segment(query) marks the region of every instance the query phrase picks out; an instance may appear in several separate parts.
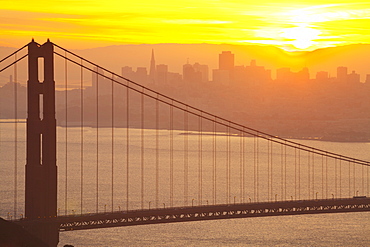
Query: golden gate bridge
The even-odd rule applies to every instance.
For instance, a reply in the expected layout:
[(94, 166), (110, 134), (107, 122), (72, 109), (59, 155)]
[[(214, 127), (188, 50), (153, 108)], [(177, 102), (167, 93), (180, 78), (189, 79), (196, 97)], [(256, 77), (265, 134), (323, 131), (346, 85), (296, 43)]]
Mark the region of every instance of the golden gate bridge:
[[(11, 103), (5, 107), (14, 109), (13, 140), (8, 136), (9, 122), (0, 122), (0, 151), (3, 160), (8, 153), (14, 153), (14, 159), (7, 158), (3, 165), (8, 174), (3, 175), (9, 189), (4, 195), (6, 199), (5, 208), (1, 209), (0, 216), (19, 224), (51, 246), (57, 246), (60, 231), (190, 221), (286, 215), (370, 211), (369, 187), (370, 162), (317, 148), (262, 132), (234, 122), (167, 96), (108, 70), (72, 52), (49, 41), (41, 45), (33, 41), (0, 61), (0, 72), (13, 69), (15, 83)], [(27, 106), (27, 119), (25, 127), (19, 120), (19, 85), (17, 81), (18, 65), (28, 57)], [(55, 64), (63, 67), (64, 85), (64, 99), (56, 104)], [(69, 90), (70, 73), (78, 77), (79, 91)], [(85, 73), (93, 73), (93, 87), (87, 87)]]

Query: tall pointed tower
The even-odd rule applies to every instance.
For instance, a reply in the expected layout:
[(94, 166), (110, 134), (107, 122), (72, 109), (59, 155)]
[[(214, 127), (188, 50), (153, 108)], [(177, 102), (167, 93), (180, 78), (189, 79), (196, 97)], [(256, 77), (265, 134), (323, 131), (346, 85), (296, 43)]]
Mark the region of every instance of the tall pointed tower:
[[(35, 222), (29, 224), (26, 228), (28, 231), (41, 239), (50, 246), (57, 246), (59, 241), (59, 223), (46, 220), (57, 216), (57, 177), (56, 148), (56, 124), (55, 101), (54, 60), (54, 45), (48, 40), (45, 44), (40, 45), (33, 41), (28, 44), (28, 80), (27, 85), (28, 95), (27, 99), (28, 111), (26, 130), (27, 134), (26, 159), (25, 192), (25, 214), (26, 218)], [(39, 58), (43, 58), (43, 81), (39, 81)], [(42, 222), (37, 221), (41, 219), (46, 219)]]
[(149, 81), (152, 83), (154, 83), (156, 78), (156, 67), (154, 55), (154, 49), (152, 49), (151, 62), (149, 76)]

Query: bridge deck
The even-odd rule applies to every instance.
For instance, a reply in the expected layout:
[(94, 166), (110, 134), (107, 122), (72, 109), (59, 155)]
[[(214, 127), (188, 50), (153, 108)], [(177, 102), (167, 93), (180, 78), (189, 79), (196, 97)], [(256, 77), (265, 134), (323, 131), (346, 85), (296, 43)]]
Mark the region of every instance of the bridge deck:
[(157, 209), (145, 210), (134, 210), (118, 212), (77, 215), (61, 216), (50, 219), (29, 220), (24, 219), (15, 222), (25, 226), (32, 224), (48, 224), (53, 223), (58, 224), (61, 231), (90, 229), (111, 227), (166, 223), (191, 221), (210, 220), (236, 218), (275, 216), (286, 215), (330, 213), (353, 212), (370, 211), (370, 198), (363, 198), (332, 199), (318, 200), (283, 201), (271, 202), (247, 203), (196, 206), (190, 207), (181, 207)]

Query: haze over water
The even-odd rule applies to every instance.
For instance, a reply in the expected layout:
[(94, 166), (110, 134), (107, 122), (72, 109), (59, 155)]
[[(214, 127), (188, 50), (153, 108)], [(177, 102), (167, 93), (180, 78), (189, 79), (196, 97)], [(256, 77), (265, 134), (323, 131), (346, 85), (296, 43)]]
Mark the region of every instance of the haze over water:
[[(61, 232), (59, 247), (69, 243), (78, 246), (141, 246), (145, 245), (158, 246), (326, 246), (366, 246), (369, 241), (369, 227), (370, 213), (358, 213), (305, 215), (207, 221), (139, 226), (69, 232)], [(68, 150), (67, 157), (64, 151), (65, 144), (64, 137), (66, 128), (58, 127), (59, 141), (58, 145), (59, 195), (59, 213), (63, 216), (65, 207), (65, 157), (68, 158), (68, 173), (67, 214), (79, 214), (80, 196), (80, 143), (81, 128), (69, 128), (68, 133)], [(111, 128), (99, 128), (99, 160), (101, 161), (99, 171), (99, 212), (111, 211)], [(83, 213), (95, 212), (96, 172), (96, 144), (94, 144), (96, 128), (84, 128), (84, 188)], [(115, 144), (114, 211), (118, 211), (118, 206), (124, 207), (125, 201), (125, 129), (115, 128)], [(130, 129), (130, 197), (130, 209), (140, 209), (140, 155), (141, 131), (137, 129)], [(149, 200), (155, 208), (154, 188), (155, 130), (145, 130), (145, 179), (144, 208), (148, 208)], [(299, 141), (302, 143), (362, 159), (369, 159), (369, 143), (344, 143), (313, 141)], [(169, 145), (169, 130), (160, 130), (159, 137), (161, 141), (160, 152), (160, 208), (165, 202), (168, 207)], [(174, 206), (183, 204), (183, 158), (184, 152), (180, 149), (184, 142), (184, 135), (179, 131), (174, 131), (175, 157), (174, 167), (176, 176)], [(198, 154), (197, 150), (199, 135), (189, 135), (189, 205), (192, 199), (198, 204)], [(203, 205), (213, 200), (209, 181), (211, 175), (205, 173), (212, 164), (210, 145), (213, 139), (212, 135), (202, 137), (204, 149), (202, 159), (204, 171)], [(241, 200), (239, 186), (240, 170), (238, 149), (240, 142), (231, 138), (231, 147), (233, 151), (231, 169), (231, 204), (235, 198), (237, 203)], [(14, 148), (12, 143), (14, 123), (3, 123), (1, 127), (2, 147), (1, 145), (2, 158), (7, 152), (6, 171), (12, 173)], [(253, 196), (253, 191), (247, 189), (253, 186), (252, 159), (253, 138), (245, 137), (246, 156), (245, 195), (245, 203)], [(217, 187), (218, 203), (225, 203), (226, 199), (224, 152), (219, 152)], [(259, 193), (260, 201), (268, 200), (266, 185), (266, 174), (261, 167)], [(18, 146), (19, 157), (24, 157), (24, 124), (18, 124), (19, 141)], [(307, 198), (307, 185), (305, 171), (306, 164), (302, 160), (301, 191), (301, 199)], [(10, 175), (1, 181), (2, 193), (13, 194), (13, 183)], [(294, 164), (291, 156), (288, 160), (288, 184), (294, 185)], [(276, 162), (273, 167), (274, 179), (280, 180), (280, 160), (278, 156), (273, 158)], [(6, 218), (8, 209), (12, 210), (12, 198), (8, 201), (2, 201), (2, 216)], [(266, 150), (260, 142), (260, 167), (266, 166), (265, 160)], [(22, 212), (24, 193), (21, 188), (18, 192), (18, 212)], [(23, 160), (19, 158), (19, 179), (18, 183), (22, 184)], [(225, 145), (226, 136), (216, 136), (219, 148)], [(321, 183), (320, 163), (318, 159), (315, 180)], [(329, 194), (333, 193), (335, 180), (331, 175), (329, 183)], [(272, 194), (278, 194), (279, 201), (281, 192), (279, 182)], [(287, 199), (297, 191), (288, 186)], [(361, 175), (356, 182), (358, 190), (365, 189), (361, 187)], [(341, 197), (350, 197), (346, 189)], [(316, 196), (321, 197), (321, 186), (315, 190), (320, 193)], [(329, 164), (329, 169), (335, 168)], [(271, 202), (276, 199), (270, 197)], [(343, 178), (343, 183), (348, 179)]]
[[(359, 246), (367, 246), (370, 241), (369, 229), (370, 212), (358, 213), (305, 215), (223, 220), (162, 224), (116, 228), (68, 232), (62, 232), (60, 236), (60, 246), (68, 243), (77, 246), (176, 246)], [(335, 150), (344, 154), (361, 158), (369, 158), (370, 143), (337, 143), (314, 141), (302, 141), (302, 143), (315, 145), (328, 150)], [(197, 145), (197, 136), (192, 136), (190, 141)], [(183, 136), (177, 134), (174, 138), (182, 142)], [(239, 166), (232, 166), (234, 174), (239, 171)], [(146, 151), (148, 160), (153, 161), (150, 154)], [(197, 177), (197, 171), (192, 169), (193, 177)], [(180, 196), (182, 198), (182, 187), (178, 187)], [(210, 162), (204, 154), (204, 163)], [(166, 138), (165, 130), (160, 138)], [(195, 199), (197, 188), (193, 188)], [(167, 163), (162, 154), (163, 164)], [(290, 175), (289, 180), (293, 180), (294, 175)], [(141, 141), (134, 138), (133, 143)], [(196, 178), (192, 187), (196, 187)], [(109, 133), (105, 133), (107, 138), (109, 140)], [(153, 174), (154, 169), (147, 172)], [(135, 133), (139, 130), (131, 130)], [(179, 164), (175, 162), (177, 168)], [(160, 150), (165, 152), (169, 150)], [(91, 154), (86, 156), (95, 156)], [(183, 164), (179, 163), (181, 168)]]
[[(76, 246), (141, 246), (145, 245), (156, 246), (366, 246), (370, 241), (369, 233), (370, 227), (368, 223), (370, 219), (370, 212), (362, 213), (332, 214), (288, 216), (259, 218), (220, 220), (212, 221), (194, 222), (140, 226), (96, 230), (69, 232), (61, 233), (61, 243), (72, 243)], [(301, 142), (360, 158), (369, 159), (368, 151), (370, 147), (370, 143), (335, 143), (311, 141)], [(192, 173), (193, 182), (190, 182), (190, 188), (193, 192), (193, 197), (197, 198), (197, 183), (196, 179), (198, 175), (195, 166), (198, 160), (194, 159)], [(239, 165), (232, 165), (234, 195), (239, 195), (238, 186), (239, 178), (237, 174), (239, 170)], [(154, 158), (150, 154), (149, 147), (146, 158), (146, 173), (154, 174)], [(168, 150), (161, 150), (161, 166), (168, 166), (168, 157), (163, 157)], [(198, 136), (190, 136), (189, 146), (197, 147)], [(177, 131), (174, 139), (181, 143), (175, 144), (177, 150), (183, 141), (183, 137)], [(182, 203), (181, 177), (177, 188), (179, 204)], [(179, 162), (175, 161), (175, 169), (180, 172), (183, 168), (183, 161)], [(211, 157), (204, 154), (203, 166), (211, 163)], [(133, 138), (133, 143), (139, 143), (139, 130), (132, 130), (138, 136)], [(162, 140), (168, 138), (168, 131), (160, 131)], [(210, 190), (209, 185), (204, 190), (204, 199), (210, 198), (210, 192), (207, 196), (205, 192)], [(262, 178), (260, 182), (261, 186), (266, 185), (266, 179)], [(205, 147), (212, 137), (204, 138)], [(289, 182), (293, 184), (293, 174), (289, 174)], [(225, 166), (221, 162), (219, 169), (223, 171)], [(225, 191), (218, 196), (224, 200)], [(225, 137), (217, 137), (220, 144)], [(189, 151), (191, 155), (196, 156), (196, 152)], [(152, 139), (153, 137), (147, 134), (145, 138)], [(248, 196), (252, 196), (252, 191), (248, 191)], [(249, 147), (252, 139), (248, 137)], [(109, 130), (105, 136), (109, 139)], [(252, 173), (251, 165), (248, 173)], [(252, 176), (248, 176), (251, 183)], [(149, 134), (152, 130), (146, 130)], [(148, 197), (152, 194), (148, 191)], [(293, 167), (289, 167), (290, 172)], [(161, 187), (166, 186), (164, 183)]]

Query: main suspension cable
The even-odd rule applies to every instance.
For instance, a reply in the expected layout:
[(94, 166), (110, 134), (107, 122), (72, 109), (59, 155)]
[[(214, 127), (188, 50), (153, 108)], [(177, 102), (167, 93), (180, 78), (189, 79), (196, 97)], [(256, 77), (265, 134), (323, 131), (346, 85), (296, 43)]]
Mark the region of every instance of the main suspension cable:
[[(225, 122), (229, 122), (236, 126), (231, 129), (238, 130), (243, 127), (249, 131), (252, 131), (246, 133), (254, 135), (251, 132), (255, 132), (259, 132), (259, 138), (265, 139), (272, 138), (272, 141), (281, 144), (293, 147), (299, 146), (302, 150), (309, 151), (319, 154), (323, 153), (327, 153), (331, 158), (338, 157), (345, 160), (368, 166), (370, 166), (370, 162), (357, 159), (337, 154), (329, 152), (319, 149), (311, 147), (278, 137), (262, 132), (256, 130), (230, 121), (220, 117), (216, 117), (221, 120)], [(164, 99), (168, 99), (170, 102), (164, 100), (160, 101), (165, 104), (170, 104), (171, 101), (180, 104), (178, 105), (188, 106), (181, 102), (162, 94), (141, 85), (133, 81), (123, 77), (110, 71), (106, 69), (102, 68), (102, 70), (106, 71), (113, 74), (117, 77), (125, 80), (136, 86), (140, 87), (145, 88), (148, 92), (153, 93), (158, 96), (159, 95)], [(53, 44), (57, 47), (70, 53), (79, 58), (81, 58), (90, 63), (97, 66), (96, 64), (79, 56), (78, 55), (67, 50), (55, 44)], [(195, 107), (189, 106), (190, 109), (200, 112), (201, 110)], [(132, 87), (129, 88), (134, 91), (140, 92), (139, 90)], [(148, 97), (155, 98), (155, 97), (147, 93), (145, 95)], [(199, 116), (196, 112), (189, 111), (189, 113)], [(129, 86), (117, 81), (115, 82), (124, 86)], [(175, 107), (185, 111), (185, 109), (179, 106)], [(56, 55), (63, 56), (60, 53), (54, 52)], [(213, 114), (207, 113), (211, 117), (215, 117)], [(210, 118), (202, 117), (206, 119), (210, 120)], [(71, 60), (69, 61), (76, 63), (75, 61)], [(219, 122), (219, 124), (224, 125), (223, 123)], [(91, 70), (87, 66), (86, 69)]]
[(0, 73), (10, 67), (16, 64), (22, 60), (29, 55), (27, 54), (21, 57), (22, 58), (17, 59), (13, 62), (7, 66), (1, 69), (0, 68)]
[[(0, 64), (1, 63), (11, 57), (15, 55), (25, 48), (28, 47), (29, 44), (27, 44), (25, 45), (12, 53), (4, 58), (0, 60)], [(15, 63), (19, 61), (19, 60), (16, 59)], [(25, 55), (26, 56), (29, 54)]]

